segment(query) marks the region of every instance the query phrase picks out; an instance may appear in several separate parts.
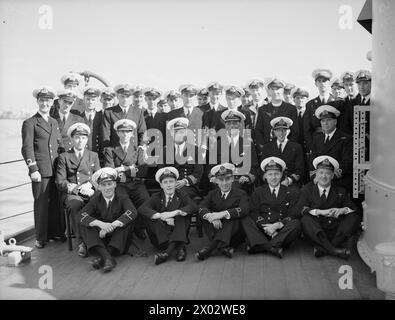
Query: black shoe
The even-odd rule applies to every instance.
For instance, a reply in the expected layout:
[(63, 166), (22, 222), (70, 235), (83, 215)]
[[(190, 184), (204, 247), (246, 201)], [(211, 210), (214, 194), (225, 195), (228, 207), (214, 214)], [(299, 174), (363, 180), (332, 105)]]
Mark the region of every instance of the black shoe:
[(222, 248), (220, 251), (222, 254), (228, 258), (232, 258), (234, 251), (235, 250), (231, 247), (225, 247), (227, 248)]
[(46, 243), (44, 242), (46, 241), (42, 241), (36, 240), (35, 243), (35, 247), (39, 249), (40, 249), (44, 248)]
[(62, 242), (63, 244), (66, 240), (67, 239), (65, 235), (60, 235), (62, 236), (56, 236), (52, 237), (53, 240), (57, 242)]
[(177, 251), (176, 257), (176, 261), (180, 262), (185, 260), (187, 255), (187, 252), (185, 247), (183, 247)]
[(113, 269), (114, 269), (116, 265), (116, 261), (112, 258), (107, 258), (109, 259), (105, 259), (103, 268), (103, 272), (105, 273), (109, 272)]
[(103, 267), (104, 266), (104, 262), (103, 258), (99, 257), (95, 257), (97, 258), (92, 259), (91, 263), (93, 268), (95, 269), (99, 269)]
[(281, 248), (270, 247), (272, 248), (268, 249), (268, 252), (274, 256), (275, 256), (281, 259), (283, 258), (283, 249)]
[(168, 257), (168, 254), (166, 253), (158, 253), (154, 255), (154, 261), (155, 265), (158, 265), (167, 261)]
[(144, 229), (137, 229), (139, 230), (134, 230), (134, 232), (138, 239), (142, 240), (143, 242), (146, 238), (147, 237)]
[(82, 241), (79, 245), (78, 250), (78, 254), (79, 256), (84, 258), (88, 256), (87, 248), (85, 244)]
[(195, 256), (196, 256), (197, 259), (202, 261), (206, 259), (210, 256), (211, 252), (208, 247), (204, 247), (204, 248), (198, 251)]
[(345, 248), (336, 248), (333, 253), (333, 255), (337, 257), (345, 260), (349, 259), (349, 258), (351, 254), (349, 249)]
[(328, 255), (328, 252), (324, 249), (321, 247), (315, 246), (313, 249), (314, 256), (317, 258), (323, 257)]

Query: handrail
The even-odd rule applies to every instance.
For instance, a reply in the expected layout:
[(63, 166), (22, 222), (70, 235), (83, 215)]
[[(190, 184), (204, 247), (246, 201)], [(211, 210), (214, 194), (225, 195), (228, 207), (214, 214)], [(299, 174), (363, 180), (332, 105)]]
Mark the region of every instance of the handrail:
[(25, 182), (27, 183), (23, 183), (15, 186), (8, 187), (3, 189), (0, 189), (0, 193), (1, 192), (12, 189), (22, 186), (29, 184), (31, 184), (31, 182)]
[(19, 159), (17, 160), (13, 160), (4, 162), (0, 162), (0, 165), (8, 164), (17, 162), (24, 161), (24, 159)]
[(14, 217), (22, 215), (33, 212), (35, 210), (31, 210), (17, 214), (12, 215), (5, 217), (0, 218), (0, 221), (8, 219)]

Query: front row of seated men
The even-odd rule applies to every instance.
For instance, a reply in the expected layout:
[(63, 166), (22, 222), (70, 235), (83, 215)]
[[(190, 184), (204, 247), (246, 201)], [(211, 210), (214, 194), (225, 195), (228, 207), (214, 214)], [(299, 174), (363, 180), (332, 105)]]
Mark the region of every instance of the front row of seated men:
[(84, 208), (77, 215), (80, 226), (80, 234), (91, 255), (95, 256), (92, 262), (93, 267), (107, 272), (112, 270), (116, 264), (114, 256), (124, 253), (128, 248), (130, 236), (138, 216), (142, 217), (152, 243), (159, 252), (155, 255), (155, 264), (163, 263), (175, 252), (177, 261), (184, 261), (187, 255), (188, 233), (192, 214), (197, 213), (209, 241), (208, 245), (199, 250), (196, 254), (197, 260), (205, 260), (217, 250), (228, 258), (232, 257), (234, 248), (246, 240), (248, 253), (253, 254), (266, 252), (282, 259), (284, 249), (294, 242), (303, 231), (305, 239), (313, 244), (315, 257), (330, 255), (344, 259), (350, 256), (351, 237), (357, 232), (360, 224), (360, 215), (344, 188), (332, 184), (335, 170), (339, 168), (338, 162), (332, 157), (324, 155), (314, 159), (313, 163), (316, 170), (316, 182), (310, 182), (299, 191), (281, 184), (281, 180), (286, 166), (284, 161), (276, 157), (270, 157), (263, 160), (261, 166), (267, 184), (257, 187), (250, 199), (245, 191), (233, 184), (235, 168), (233, 164), (225, 163), (212, 167), (210, 174), (215, 177), (218, 187), (210, 191), (198, 206), (187, 194), (175, 188), (179, 174), (175, 167), (165, 167), (158, 170), (155, 177), (162, 189), (144, 202), (137, 210), (128, 196), (115, 193), (118, 170), (107, 167), (97, 170), (92, 177), (92, 182), (100, 192), (92, 197)]

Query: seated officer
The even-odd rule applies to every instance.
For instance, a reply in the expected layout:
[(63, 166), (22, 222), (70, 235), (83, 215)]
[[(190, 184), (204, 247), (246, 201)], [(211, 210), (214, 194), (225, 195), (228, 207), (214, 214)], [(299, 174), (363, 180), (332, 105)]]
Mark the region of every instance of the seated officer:
[(259, 170), (257, 157), (254, 145), (248, 137), (247, 131), (242, 131), (241, 121), (245, 119), (245, 115), (238, 111), (227, 110), (222, 113), (221, 117), (225, 123), (225, 132), (223, 131), (219, 134), (217, 134), (217, 157), (214, 162), (210, 157), (209, 163), (219, 163), (230, 162), (235, 166), (234, 179), (235, 186), (244, 190), (249, 193), (251, 190), (258, 174)]
[[(141, 147), (138, 147), (131, 142), (136, 125), (134, 121), (127, 119), (122, 119), (114, 122), (114, 129), (119, 138), (119, 141), (115, 147), (107, 147), (104, 151), (104, 162), (106, 167), (115, 168), (118, 174), (117, 194), (126, 196), (130, 198), (135, 206), (138, 207), (144, 203), (150, 197), (142, 178), (146, 177), (147, 167), (145, 164), (144, 153)], [(137, 217), (135, 229), (135, 232), (138, 237), (143, 240), (145, 239), (144, 228), (145, 228), (143, 222), (140, 217)]]
[(134, 222), (137, 216), (136, 209), (128, 197), (115, 194), (117, 172), (114, 168), (103, 168), (94, 173), (92, 179), (92, 183), (101, 192), (91, 198), (87, 205), (79, 212), (79, 217), (80, 231), (83, 239), (87, 246), (89, 253), (96, 256), (92, 261), (92, 266), (96, 269), (103, 268), (103, 272), (109, 272), (116, 266), (116, 262), (113, 256), (125, 253), (127, 249), (128, 238), (134, 226)]
[(57, 187), (60, 192), (61, 200), (71, 218), (72, 224), (78, 243), (78, 255), (82, 257), (87, 257), (87, 250), (85, 245), (82, 240), (76, 218), (77, 215), (80, 210), (94, 194), (93, 186), (90, 182), (92, 176), (94, 172), (100, 169), (100, 164), (97, 152), (90, 151), (86, 147), (91, 129), (84, 123), (76, 123), (69, 127), (68, 134), (72, 142), (73, 148), (59, 155), (56, 174), (56, 183)]
[(275, 157), (270, 157), (263, 160), (261, 164), (261, 168), (264, 173), (264, 178), (268, 183), (257, 188), (252, 195), (250, 201), (250, 210), (249, 215), (242, 219), (242, 223), (248, 242), (247, 250), (249, 254), (264, 252), (270, 253), (280, 258), (283, 256), (283, 249), (292, 243), (299, 237), (301, 230), (300, 222), (297, 218), (293, 217), (291, 211), (297, 202), (299, 193), (298, 190), (288, 188), (280, 183), (286, 167), (286, 163), (282, 159)]
[(322, 132), (317, 133), (313, 138), (312, 155), (310, 166), (311, 176), (314, 175), (312, 160), (321, 155), (328, 155), (334, 158), (340, 163), (340, 169), (335, 171), (335, 183), (340, 186), (344, 187), (349, 192), (351, 192), (352, 186), (353, 163), (352, 152), (352, 139), (353, 138), (336, 127), (340, 111), (329, 105), (322, 105), (316, 109), (315, 115), (321, 122)]
[(167, 247), (165, 251), (155, 254), (155, 263), (157, 265), (166, 261), (174, 250), (176, 250), (176, 261), (185, 261), (187, 252), (185, 247), (188, 241), (187, 236), (187, 232), (190, 222), (190, 215), (198, 211), (196, 204), (190, 199), (188, 195), (176, 189), (176, 185), (179, 175), (178, 170), (173, 167), (165, 167), (158, 170), (156, 174), (156, 181), (160, 184), (162, 191), (156, 193), (141, 206), (138, 210), (141, 215), (145, 218), (149, 236), (154, 246), (160, 250), (162, 250)]
[[(173, 166), (179, 171), (179, 177), (176, 184), (176, 188), (188, 194), (192, 198), (199, 196), (198, 186), (203, 173), (203, 166), (202, 161), (199, 161), (199, 147), (188, 142), (193, 139), (189, 139), (193, 134), (192, 130), (188, 130), (189, 121), (187, 118), (179, 117), (168, 121), (167, 128), (170, 133), (171, 137), (170, 141), (166, 141), (166, 144), (164, 148), (164, 164)], [(166, 165), (160, 165), (160, 167), (164, 167)]]
[(204, 230), (210, 241), (209, 246), (203, 248), (196, 253), (197, 259), (204, 260), (208, 258), (215, 249), (219, 249), (226, 257), (231, 258), (235, 247), (243, 242), (240, 221), (239, 219), (246, 215), (249, 209), (249, 200), (246, 192), (238, 188), (232, 187), (234, 179), (235, 165), (228, 163), (224, 163), (211, 168), (211, 175), (214, 176), (219, 187), (209, 192), (208, 194), (199, 205), (199, 217), (202, 221)]
[(281, 185), (297, 187), (301, 185), (301, 179), (304, 175), (304, 153), (301, 145), (295, 142), (288, 140), (288, 136), (293, 122), (289, 117), (277, 117), (272, 119), (270, 123), (274, 135), (276, 139), (264, 145), (262, 149), (262, 159), (264, 159), (273, 156), (282, 159), (286, 164), (287, 169), (284, 173)]
[(319, 257), (327, 254), (345, 259), (350, 256), (350, 250), (348, 241), (356, 232), (360, 224), (360, 216), (355, 205), (350, 199), (345, 189), (337, 185), (333, 184), (334, 172), (339, 169), (339, 163), (333, 158), (326, 155), (317, 157), (313, 160), (313, 164), (316, 171), (317, 184), (310, 182), (302, 188), (299, 200), (295, 211), (303, 215), (301, 220), (303, 232), (306, 238), (314, 244), (314, 256)]

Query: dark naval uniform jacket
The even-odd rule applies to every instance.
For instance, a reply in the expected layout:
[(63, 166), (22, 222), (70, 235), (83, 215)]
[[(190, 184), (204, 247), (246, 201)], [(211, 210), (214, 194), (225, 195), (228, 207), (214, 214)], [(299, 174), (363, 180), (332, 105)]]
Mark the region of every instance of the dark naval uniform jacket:
[(113, 147), (119, 142), (119, 138), (116, 132), (113, 127), (115, 122), (122, 119), (127, 119), (131, 120), (135, 122), (137, 126), (137, 137), (132, 138), (133, 142), (136, 146), (141, 144), (143, 139), (144, 134), (147, 129), (142, 109), (130, 105), (127, 114), (124, 114), (123, 109), (118, 105), (108, 108), (104, 110), (103, 121), (103, 147)]
[(218, 188), (209, 192), (199, 205), (199, 216), (202, 217), (207, 213), (224, 211), (227, 210), (230, 215), (230, 220), (238, 219), (244, 216), (248, 213), (249, 209), (249, 200), (248, 196), (245, 191), (237, 188), (232, 187), (226, 199), (222, 199), (222, 191)]
[(151, 198), (138, 208), (138, 212), (142, 215), (150, 219), (154, 214), (158, 212), (160, 213), (168, 211), (179, 210), (186, 212), (189, 215), (196, 213), (198, 208), (194, 201), (185, 193), (181, 191), (176, 190), (171, 202), (166, 207), (166, 198), (165, 194), (163, 190), (162, 190), (154, 194), (153, 194)]
[(49, 117), (48, 122), (44, 120), (42, 116), (38, 113), (37, 113), (30, 118), (24, 121), (22, 127), (22, 155), (29, 169), (29, 174), (30, 174), (38, 170), (42, 177), (52, 177), (55, 173), (54, 163), (58, 156), (58, 151), (62, 150), (62, 141), (58, 124), (55, 119)]
[[(78, 159), (73, 149), (70, 150), (59, 155), (58, 164), (56, 174), (56, 183), (59, 190), (67, 193), (67, 184), (72, 183), (76, 184), (79, 186), (85, 183), (90, 181), (94, 172), (100, 169), (100, 165), (99, 158), (97, 153), (86, 149), (84, 150), (82, 158)], [(74, 194), (78, 194), (78, 190), (71, 192)]]
[(304, 157), (304, 153), (301, 145), (292, 141), (288, 140), (286, 144), (281, 153), (279, 149), (278, 150), (277, 140), (274, 140), (264, 145), (262, 149), (261, 160), (272, 156), (277, 157), (283, 160), (286, 164), (287, 170), (286, 168), (285, 176), (291, 178), (295, 183), (295, 181), (292, 175), (296, 175), (300, 178), (296, 181), (298, 181), (304, 177), (305, 172)]
[[(179, 176), (178, 180), (187, 179), (189, 184), (189, 186), (193, 186), (197, 187), (202, 177), (203, 171), (203, 165), (201, 161), (199, 164), (200, 149), (196, 146), (186, 143), (183, 150), (183, 157), (179, 158), (175, 155), (176, 150), (175, 146), (165, 146), (164, 151), (164, 164), (160, 165), (159, 164), (159, 168), (167, 166), (171, 166), (176, 168), (179, 172)], [(195, 152), (192, 155), (191, 150)]]
[(92, 151), (96, 152), (98, 155), (100, 160), (102, 161), (103, 157), (103, 128), (102, 130), (103, 122), (103, 111), (96, 111), (93, 121), (89, 121), (84, 111), (81, 115), (81, 116), (84, 121), (82, 121), (90, 127), (91, 133), (88, 138), (87, 148)]
[[(138, 170), (136, 174), (136, 178), (145, 178), (147, 169), (146, 167), (144, 157), (144, 153), (141, 147), (137, 147), (130, 142), (126, 154), (119, 143), (116, 147), (108, 147), (104, 149), (104, 161), (105, 167), (110, 167), (115, 168), (119, 167), (123, 165), (128, 166), (134, 165)], [(126, 182), (131, 182), (134, 178), (131, 177), (131, 170), (125, 171), (126, 178)]]
[(63, 152), (67, 151), (73, 147), (70, 137), (67, 134), (69, 127), (75, 123), (79, 122), (83, 123), (85, 121), (84, 120), (79, 113), (75, 110), (70, 110), (69, 114), (64, 124), (60, 117), (58, 112), (57, 117), (58, 118), (55, 118), (58, 123), (59, 129), (61, 134), (63, 147)]
[[(337, 129), (328, 143), (324, 144), (325, 138), (325, 134), (321, 132), (321, 133), (316, 134), (313, 140), (312, 155), (311, 159), (313, 160), (316, 156), (326, 155), (330, 156), (334, 158), (339, 162), (340, 168), (342, 171), (342, 175), (340, 179), (336, 179), (335, 183), (340, 185), (344, 187), (349, 191), (351, 191), (352, 184), (353, 164), (352, 142), (352, 138), (348, 135), (338, 129)], [(313, 171), (314, 169), (311, 160), (310, 165), (310, 170)]]
[[(257, 155), (255, 147), (251, 140), (244, 139), (241, 135), (235, 147), (228, 142), (227, 136), (217, 138), (217, 156), (216, 161), (212, 162), (211, 161), (208, 163), (221, 163), (228, 162), (233, 164), (236, 168), (234, 173), (234, 177), (237, 181), (241, 176), (247, 176), (250, 180), (251, 184), (255, 182), (259, 175), (259, 167)], [(244, 160), (248, 157), (250, 160), (250, 166), (247, 166)], [(237, 150), (238, 153), (232, 156), (232, 149)], [(209, 165), (211, 169), (217, 164), (213, 164), (214, 165)], [(227, 156), (225, 152), (228, 152), (228, 156)]]
[[(319, 96), (310, 100), (306, 104), (306, 109), (303, 120), (303, 126), (304, 136), (306, 143), (307, 152), (310, 152), (312, 149), (313, 139), (315, 134), (322, 131), (320, 119), (315, 116), (315, 112), (318, 107), (324, 104), (321, 100)], [(331, 94), (325, 104), (331, 105), (336, 101)]]
[(91, 198), (87, 205), (79, 212), (79, 223), (84, 226), (88, 227), (92, 221), (97, 220), (110, 223), (116, 220), (118, 220), (126, 225), (132, 222), (136, 219), (137, 215), (137, 211), (130, 199), (128, 197), (122, 196), (115, 194), (110, 207), (107, 209), (107, 203), (102, 194), (100, 193)]
[[(144, 116), (147, 128), (150, 132), (149, 131), (147, 135), (149, 139), (147, 145), (153, 143), (152, 147), (154, 147), (154, 144), (158, 143), (161, 150), (166, 143), (166, 126), (168, 117), (168, 113), (162, 113), (156, 112), (154, 116), (150, 115), (146, 109), (144, 112)], [(155, 152), (150, 154), (154, 156), (159, 156), (161, 151), (155, 148)], [(162, 139), (160, 136), (161, 133)]]
[(258, 153), (261, 153), (263, 145), (264, 145), (274, 139), (271, 136), (271, 128), (270, 121), (275, 118), (281, 116), (290, 118), (293, 122), (288, 139), (297, 142), (299, 137), (299, 128), (296, 108), (292, 105), (283, 101), (279, 107), (275, 107), (270, 103), (259, 108), (258, 113), (258, 117), (256, 121), (255, 132), (256, 141), (258, 149)]
[[(201, 130), (204, 126), (204, 111), (203, 111), (198, 107), (194, 107), (192, 108), (192, 112), (191, 114), (187, 116), (184, 112), (184, 107), (180, 107), (182, 108), (175, 109), (171, 111), (166, 115), (168, 115), (168, 119), (166, 120), (171, 120), (178, 117), (186, 117), (189, 121), (188, 129), (193, 131), (195, 140), (194, 142), (196, 145), (200, 145), (203, 137), (203, 130)], [(189, 141), (190, 144), (193, 141)]]
[(278, 222), (285, 222), (297, 217), (297, 214), (293, 211), (298, 200), (299, 192), (282, 185), (281, 184), (276, 198), (271, 194), (269, 185), (267, 184), (257, 188), (253, 193), (250, 200), (250, 210), (249, 215), (258, 225), (267, 224), (272, 224)]

